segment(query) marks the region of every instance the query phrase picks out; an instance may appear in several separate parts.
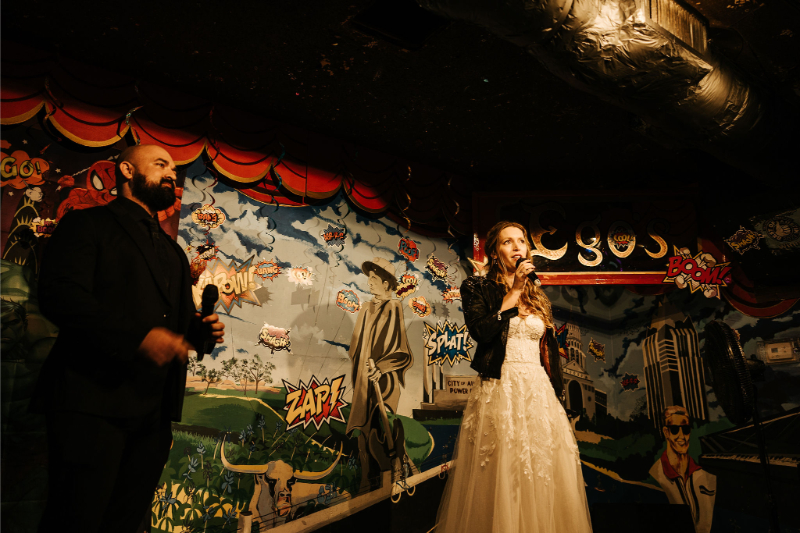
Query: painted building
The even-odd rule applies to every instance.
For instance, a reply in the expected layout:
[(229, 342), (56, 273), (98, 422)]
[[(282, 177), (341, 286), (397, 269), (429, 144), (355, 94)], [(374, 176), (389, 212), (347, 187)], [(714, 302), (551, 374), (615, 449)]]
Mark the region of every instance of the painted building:
[(607, 403), (607, 393), (599, 389), (595, 389), (595, 411), (596, 415), (600, 416), (604, 416), (608, 414)]
[(708, 420), (708, 411), (702, 362), (699, 351), (697, 332), (691, 319), (668, 302), (658, 305), (643, 344), (644, 366), (647, 394), (648, 415), (657, 428), (660, 424), (660, 415), (667, 406), (679, 405), (685, 407), (694, 420)]
[(566, 394), (567, 408), (579, 413), (583, 413), (591, 419), (595, 414), (596, 406), (595, 390), (592, 379), (586, 370), (586, 357), (580, 335), (580, 328), (575, 324), (567, 322), (567, 351), (568, 359), (566, 364), (562, 363), (562, 369)]

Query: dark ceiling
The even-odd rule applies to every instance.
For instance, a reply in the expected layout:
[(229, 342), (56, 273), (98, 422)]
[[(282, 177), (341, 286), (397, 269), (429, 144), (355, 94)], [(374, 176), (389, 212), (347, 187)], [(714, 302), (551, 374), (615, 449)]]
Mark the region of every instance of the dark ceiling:
[[(479, 188), (574, 189), (632, 189), (672, 187), (679, 176), (682, 186), (703, 189), (707, 177), (743, 184), (747, 175), (676, 139), (654, 139), (637, 116), (575, 89), (548, 72), (523, 50), (477, 27), (460, 22), (447, 22), (417, 50), (409, 50), (362, 32), (352, 20), (372, 4), (370, 0), (285, 2), (106, 2), (95, 5), (29, 0), (2, 3), (2, 38), (39, 48), (55, 49), (63, 55), (321, 133), (462, 174)], [(796, 110), (800, 101), (800, 26), (797, 0), (704, 0), (690, 3), (710, 21), (712, 47), (732, 61), (758, 86)], [(392, 4), (402, 0), (376, 0), (391, 14)]]

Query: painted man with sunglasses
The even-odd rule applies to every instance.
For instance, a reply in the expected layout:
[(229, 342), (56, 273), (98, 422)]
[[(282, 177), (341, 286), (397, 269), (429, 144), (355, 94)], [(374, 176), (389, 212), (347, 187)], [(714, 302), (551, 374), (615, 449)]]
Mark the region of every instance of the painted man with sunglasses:
[(670, 406), (664, 410), (662, 433), (667, 442), (667, 447), (661, 457), (651, 468), (649, 472), (657, 481), (666, 494), (670, 504), (684, 504), (689, 506), (693, 518), (696, 533), (708, 533), (711, 529), (716, 490), (716, 477), (702, 469), (688, 454), (691, 434), (691, 421), (685, 408), (680, 406)]

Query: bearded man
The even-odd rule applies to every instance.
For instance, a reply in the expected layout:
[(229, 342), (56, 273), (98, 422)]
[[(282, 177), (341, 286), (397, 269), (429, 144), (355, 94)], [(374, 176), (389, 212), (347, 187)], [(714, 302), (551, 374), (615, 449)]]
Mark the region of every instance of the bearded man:
[(160, 227), (156, 213), (175, 203), (176, 166), (168, 152), (156, 145), (138, 145), (122, 152), (116, 162), (117, 199), (107, 205), (69, 212), (61, 219), (44, 252), (39, 283), (39, 302), (42, 313), (60, 328), (58, 337), (44, 365), (31, 405), (33, 411), (47, 414), (49, 498), (40, 527), (40, 532), (65, 531), (133, 533), (148, 514), (154, 491), (172, 444), (171, 421), (179, 421), (183, 402), (188, 352), (208, 341), (222, 342), (224, 326), (215, 313), (201, 321), (193, 304), (188, 260), (180, 247)]

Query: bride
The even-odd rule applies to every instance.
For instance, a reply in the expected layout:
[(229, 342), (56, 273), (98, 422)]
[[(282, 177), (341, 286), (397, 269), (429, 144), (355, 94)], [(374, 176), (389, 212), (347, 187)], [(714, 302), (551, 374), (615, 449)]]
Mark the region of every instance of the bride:
[(576, 441), (559, 397), (563, 388), (558, 351), (546, 346), (555, 342), (551, 307), (547, 296), (526, 277), (533, 269), (527, 230), (520, 224), (500, 221), (487, 233), (486, 246), (489, 259), (486, 277), (472, 276), (461, 285), (461, 293), (467, 328), (478, 344), (472, 366), (480, 375), (480, 384), (473, 389), (466, 407), (454, 455), (454, 465), (440, 505), (435, 533), (591, 533), (590, 519)]

